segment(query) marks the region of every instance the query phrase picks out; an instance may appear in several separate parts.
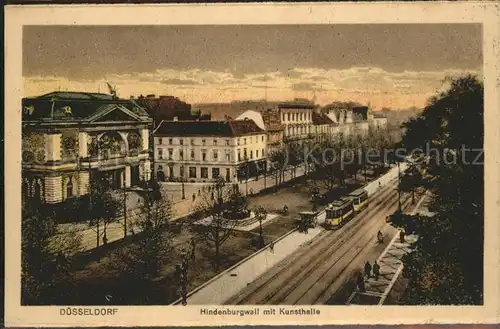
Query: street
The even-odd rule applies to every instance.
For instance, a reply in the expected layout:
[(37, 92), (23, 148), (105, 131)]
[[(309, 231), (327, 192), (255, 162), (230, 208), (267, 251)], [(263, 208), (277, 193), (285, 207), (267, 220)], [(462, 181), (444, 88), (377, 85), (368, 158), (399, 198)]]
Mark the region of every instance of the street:
[[(243, 289), (240, 293), (228, 300), (225, 304), (260, 304), (303, 305), (324, 304), (336, 290), (335, 283), (344, 281), (345, 277), (354, 269), (361, 268), (360, 264), (366, 261), (363, 256), (379, 246), (376, 237), (378, 229), (388, 233), (391, 227), (385, 222), (386, 217), (397, 209), (398, 202), (396, 188), (396, 181), (393, 180), (371, 199), (369, 206), (361, 213), (340, 229), (328, 232), (299, 250)], [(409, 205), (410, 200), (405, 198), (403, 206)]]

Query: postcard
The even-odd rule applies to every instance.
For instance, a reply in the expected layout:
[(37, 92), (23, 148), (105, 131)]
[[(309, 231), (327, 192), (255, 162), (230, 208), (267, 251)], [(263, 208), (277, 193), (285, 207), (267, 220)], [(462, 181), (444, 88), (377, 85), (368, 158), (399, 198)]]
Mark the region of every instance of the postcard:
[(499, 148), (500, 11), (494, 3), (328, 3), (6, 6), (5, 80), (6, 256), (6, 326), (86, 326), (301, 325), (349, 324), (494, 323), (499, 321)]

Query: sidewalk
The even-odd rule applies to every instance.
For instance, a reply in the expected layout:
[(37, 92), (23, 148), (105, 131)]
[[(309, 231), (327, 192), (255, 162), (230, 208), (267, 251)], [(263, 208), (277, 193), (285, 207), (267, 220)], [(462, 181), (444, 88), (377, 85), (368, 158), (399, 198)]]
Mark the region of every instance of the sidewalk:
[[(380, 266), (380, 277), (376, 280), (372, 277), (365, 281), (365, 292), (360, 292), (356, 290), (351, 294), (346, 304), (349, 305), (383, 305), (403, 270), (404, 266), (402, 258), (410, 249), (411, 244), (419, 238), (415, 235), (407, 235), (403, 244), (399, 240), (399, 232), (393, 238), (389, 244), (376, 261)], [(413, 215), (418, 212), (425, 211), (425, 206), (421, 208), (428, 194), (424, 194), (411, 213)]]
[[(221, 305), (263, 274), (284, 259), (290, 255), (303, 245), (316, 237), (323, 229), (319, 228), (309, 229), (308, 234), (301, 233), (296, 230), (292, 231), (274, 242), (274, 253), (267, 247), (243, 260), (194, 290), (188, 294), (187, 305)], [(181, 300), (177, 300), (173, 305), (179, 304)]]

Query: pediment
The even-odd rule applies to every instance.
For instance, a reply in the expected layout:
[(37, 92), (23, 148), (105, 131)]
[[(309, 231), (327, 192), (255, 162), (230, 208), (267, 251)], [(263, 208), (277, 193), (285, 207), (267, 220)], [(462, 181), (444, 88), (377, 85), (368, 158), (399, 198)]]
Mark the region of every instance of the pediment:
[(119, 122), (128, 121), (126, 122), (135, 121), (142, 121), (137, 116), (126, 109), (116, 106), (100, 114), (91, 120), (93, 122)]

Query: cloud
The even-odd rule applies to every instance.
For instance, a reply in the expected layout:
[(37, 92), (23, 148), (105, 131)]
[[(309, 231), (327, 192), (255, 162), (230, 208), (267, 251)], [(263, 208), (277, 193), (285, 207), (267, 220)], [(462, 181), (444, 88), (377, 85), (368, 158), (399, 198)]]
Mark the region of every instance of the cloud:
[[(371, 101), (374, 105), (377, 101), (381, 106), (398, 107), (419, 106), (424, 104), (429, 96), (446, 87), (443, 82), (446, 76), (455, 76), (470, 73), (481, 76), (480, 70), (467, 71), (459, 70), (389, 72), (379, 68), (363, 67), (353, 67), (346, 69), (325, 69), (310, 67), (305, 67), (281, 71), (273, 71), (256, 74), (235, 74), (234, 70), (214, 71), (197, 68), (188, 70), (160, 69), (148, 72), (135, 72), (119, 75), (114, 74), (105, 77), (112, 85), (116, 85), (120, 96), (127, 98), (131, 95), (153, 94), (187, 95), (189, 102), (228, 102), (239, 99), (263, 98), (263, 89), (267, 88), (268, 100), (277, 100), (292, 99), (296, 97), (311, 97), (312, 92), (316, 93), (318, 101), (324, 104), (339, 100), (351, 99), (364, 103)], [(67, 78), (50, 76), (29, 76), (24, 78), (25, 96), (35, 96), (58, 90), (93, 91), (108, 92), (104, 79), (94, 81), (82, 80), (68, 80)]]
[(182, 79), (174, 78), (172, 79), (168, 79), (161, 81), (162, 84), (173, 85), (198, 85), (199, 83), (193, 80), (188, 79), (184, 80)]
[(291, 90), (298, 91), (323, 91), (324, 89), (320, 87), (319, 87), (315, 84), (307, 82), (301, 82), (299, 83), (295, 83), (291, 85)]

